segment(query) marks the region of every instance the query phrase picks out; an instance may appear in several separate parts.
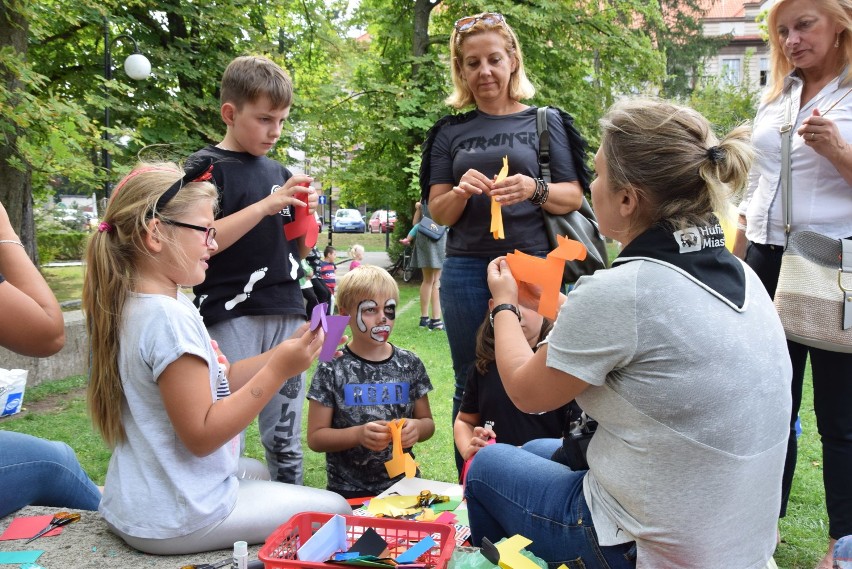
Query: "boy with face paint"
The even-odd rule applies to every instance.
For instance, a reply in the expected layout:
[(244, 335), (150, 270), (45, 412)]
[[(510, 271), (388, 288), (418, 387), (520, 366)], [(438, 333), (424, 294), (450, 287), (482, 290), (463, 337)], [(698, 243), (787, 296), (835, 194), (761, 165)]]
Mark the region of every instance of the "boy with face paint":
[(399, 292), (396, 282), (384, 268), (363, 264), (359, 269), (345, 274), (337, 285), (336, 299), (340, 314), (350, 316), (351, 339), (344, 348), (342, 355), (331, 362), (319, 362), (308, 393), (309, 405), (307, 442), (312, 450), (326, 453), (328, 489), (348, 498), (372, 496), (382, 492), (402, 477), (389, 478), (385, 466), (392, 453), (390, 421), (405, 418), (402, 430), (402, 447), (409, 453), (415, 443), (429, 439), (435, 430), (427, 395), (432, 386), (422, 361), (413, 353), (390, 344), (389, 338), (395, 322)]

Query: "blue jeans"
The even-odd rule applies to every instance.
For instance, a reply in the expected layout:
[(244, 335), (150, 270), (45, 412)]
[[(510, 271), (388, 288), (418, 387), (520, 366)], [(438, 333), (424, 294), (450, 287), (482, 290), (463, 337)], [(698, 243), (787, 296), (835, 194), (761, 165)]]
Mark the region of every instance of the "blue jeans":
[(605, 569), (626, 569), (635, 567), (635, 542), (605, 547), (598, 544), (591, 516), (583, 495), (583, 481), (586, 471), (575, 472), (563, 465), (535, 455), (517, 447), (498, 443), (481, 449), (472, 462), (467, 476), (465, 493), (474, 545), (479, 546), (484, 536), (493, 542), (519, 533), (534, 542), (526, 549), (548, 562), (549, 567), (555, 568), (564, 563), (568, 568)]
[(0, 431), (0, 487), (5, 489), (0, 495), (0, 518), (28, 505), (48, 506), (97, 511), (101, 496), (99, 489), (88, 477), (80, 465), (73, 450), (65, 443), (50, 441), (11, 431)]
[[(487, 284), (487, 269), (490, 259), (486, 258), (460, 257), (455, 256), (446, 258), (443, 266), (440, 283), (440, 301), (453, 364), (455, 386), (451, 419), (453, 423), (459, 410), (468, 374), (475, 360), (476, 333), (487, 314), (489, 301), (491, 294)], [(454, 445), (457, 469), (460, 474), (464, 462)]]
[(543, 458), (550, 460), (556, 450), (562, 447), (563, 443), (562, 438), (543, 438), (539, 439), (535, 439), (527, 442), (521, 448), (525, 451), (529, 452)]

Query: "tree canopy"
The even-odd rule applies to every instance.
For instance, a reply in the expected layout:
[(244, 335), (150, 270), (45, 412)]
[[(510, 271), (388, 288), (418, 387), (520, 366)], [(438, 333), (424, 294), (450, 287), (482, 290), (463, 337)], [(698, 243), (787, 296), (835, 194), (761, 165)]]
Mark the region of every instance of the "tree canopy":
[[(19, 225), (31, 214), (31, 196), (52, 193), (59, 184), (63, 192), (100, 193), (107, 177), (100, 155), (104, 148), (114, 157), (110, 181), (114, 182), (140, 158), (182, 159), (201, 146), (219, 141), (225, 132), (219, 116), (218, 87), (222, 71), (233, 57), (249, 53), (267, 55), (289, 71), (296, 87), (289, 125), (272, 156), (287, 165), (306, 169), (326, 188), (335, 185), (345, 203), (395, 207), (405, 218), (417, 194), (416, 181), (420, 144), (433, 121), (451, 110), (442, 102), (449, 93), (448, 38), (456, 18), (485, 10), (502, 12), (520, 37), (527, 71), (538, 92), (530, 104), (560, 106), (574, 115), (581, 131), (595, 144), (598, 118), (617, 94), (659, 91), (671, 77), (672, 50), (667, 47), (694, 38), (696, 28), (663, 17), (664, 8), (674, 0), (545, 0), (445, 3), (440, 0), (363, 0), (351, 14), (346, 0), (235, 0), (206, 2), (127, 0), (13, 0), (0, 7), (0, 106), (4, 144), (0, 159), (0, 182), (8, 181), (0, 196)], [(133, 49), (128, 33), (152, 63), (152, 77), (138, 82), (127, 78), (120, 66)], [(104, 80), (104, 50), (107, 36), (112, 51), (113, 80)], [(104, 137), (104, 108), (112, 109), (108, 141)]]

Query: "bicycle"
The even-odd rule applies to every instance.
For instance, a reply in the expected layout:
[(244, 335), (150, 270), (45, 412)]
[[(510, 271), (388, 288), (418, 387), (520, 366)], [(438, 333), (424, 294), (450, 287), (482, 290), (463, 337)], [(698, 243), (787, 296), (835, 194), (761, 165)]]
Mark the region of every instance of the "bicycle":
[(388, 270), (392, 276), (396, 276), (396, 274), (401, 272), (402, 280), (407, 283), (413, 279), (417, 269), (412, 267), (411, 264), (413, 253), (413, 248), (409, 245), (404, 248), (402, 255), (399, 256), (396, 261)]

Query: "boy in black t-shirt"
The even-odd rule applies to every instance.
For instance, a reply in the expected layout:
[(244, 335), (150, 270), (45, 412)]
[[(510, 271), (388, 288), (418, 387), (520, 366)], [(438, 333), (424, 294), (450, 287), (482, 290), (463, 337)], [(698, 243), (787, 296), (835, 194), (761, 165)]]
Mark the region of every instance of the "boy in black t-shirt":
[[(292, 173), (280, 164), (266, 156), (280, 137), (282, 126), (289, 114), (292, 98), (292, 82), (284, 70), (268, 58), (248, 56), (234, 59), (223, 73), (221, 88), (221, 115), (227, 129), (223, 141), (194, 153), (186, 162), (213, 157), (213, 177), (219, 191), (219, 210), (215, 224), (218, 250), (210, 260), (206, 280), (194, 288), (195, 301), (210, 333), (230, 360), (236, 361), (265, 352), (290, 336), (306, 317), (298, 279), (302, 274), (299, 261), (308, 253), (304, 236), (289, 241), (284, 234), (284, 225), (293, 219), (294, 207), (308, 207), (312, 217), (317, 205), (317, 194), (310, 186), (312, 177)], [(299, 484), (303, 481), (300, 431), (304, 392), (303, 374), (290, 379), (259, 415), (259, 426), (271, 479)], [(298, 193), (307, 193), (306, 203), (295, 198)]]

